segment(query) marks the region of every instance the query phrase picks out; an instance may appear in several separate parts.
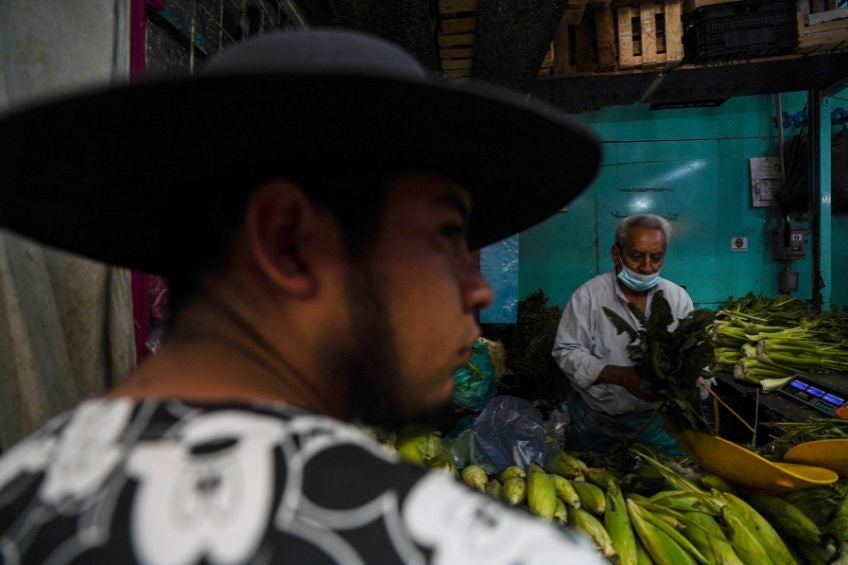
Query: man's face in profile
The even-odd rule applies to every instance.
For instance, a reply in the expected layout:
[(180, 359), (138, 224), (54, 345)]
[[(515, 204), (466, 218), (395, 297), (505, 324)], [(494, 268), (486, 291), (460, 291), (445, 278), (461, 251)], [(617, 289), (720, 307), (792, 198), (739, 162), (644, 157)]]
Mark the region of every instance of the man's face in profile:
[(395, 181), (388, 191), (378, 237), (367, 259), (353, 266), (347, 299), (352, 335), (338, 357), (339, 364), (328, 360), (350, 385), (355, 417), (366, 423), (396, 425), (423, 418), (447, 407), (451, 396), (454, 372), (469, 361), (473, 344), (479, 335), (475, 313), (490, 304), (493, 297), (491, 289), (482, 277), (467, 246), (466, 229), (471, 204), (468, 194), (454, 183), (434, 176), (405, 176)]

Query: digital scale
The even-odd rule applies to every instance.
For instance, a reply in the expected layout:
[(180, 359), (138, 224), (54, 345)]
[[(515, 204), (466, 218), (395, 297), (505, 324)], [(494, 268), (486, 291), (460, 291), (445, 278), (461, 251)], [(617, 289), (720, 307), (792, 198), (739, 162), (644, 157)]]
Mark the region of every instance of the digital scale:
[(778, 389), (778, 391), (796, 402), (810, 407), (831, 417), (848, 418), (848, 374), (812, 374), (799, 372), (794, 375), (791, 380)]

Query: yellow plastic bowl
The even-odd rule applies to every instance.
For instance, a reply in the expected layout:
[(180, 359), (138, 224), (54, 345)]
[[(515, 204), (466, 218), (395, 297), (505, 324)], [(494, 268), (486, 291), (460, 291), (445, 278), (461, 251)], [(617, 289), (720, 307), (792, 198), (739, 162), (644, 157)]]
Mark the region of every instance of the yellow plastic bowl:
[(719, 437), (698, 432), (686, 431), (678, 439), (679, 443), (692, 457), (701, 468), (738, 484), (751, 488), (777, 492), (793, 490), (814, 486), (831, 484), (838, 480), (838, 475), (832, 470), (820, 467), (794, 463), (774, 463), (734, 443)]
[(784, 455), (784, 460), (790, 462), (823, 467), (835, 471), (839, 476), (844, 477), (848, 476), (848, 439), (824, 439), (799, 444), (788, 450)]

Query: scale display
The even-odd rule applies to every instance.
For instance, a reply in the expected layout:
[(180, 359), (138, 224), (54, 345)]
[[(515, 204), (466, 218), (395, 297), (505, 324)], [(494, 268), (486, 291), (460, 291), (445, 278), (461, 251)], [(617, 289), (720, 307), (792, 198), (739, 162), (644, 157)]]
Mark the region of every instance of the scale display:
[[(802, 404), (809, 406), (831, 417), (837, 417), (837, 411), (844, 406), (848, 405), (848, 375), (818, 375), (796, 374), (790, 381), (777, 390), (783, 394)], [(842, 413), (848, 411), (847, 407)]]

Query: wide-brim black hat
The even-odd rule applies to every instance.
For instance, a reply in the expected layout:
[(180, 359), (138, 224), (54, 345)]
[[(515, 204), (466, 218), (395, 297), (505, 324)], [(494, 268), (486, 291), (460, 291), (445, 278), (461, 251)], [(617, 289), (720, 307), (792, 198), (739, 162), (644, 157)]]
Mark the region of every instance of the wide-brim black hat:
[(345, 31), (300, 31), (269, 34), (220, 51), (198, 76), (136, 83), (86, 93), (16, 111), (0, 119), (0, 225), (47, 244), (108, 263), (165, 275), (178, 268), (188, 240), (202, 246), (203, 235), (215, 230), (215, 207), (225, 210), (259, 182), (294, 170), (347, 174), (391, 172), (436, 173), (456, 181), (469, 191), (474, 201), (468, 241), (476, 249), (534, 225), (559, 210), (593, 180), (601, 159), (600, 145), (586, 129), (555, 108), (513, 92), (485, 84), (455, 84), (427, 75), (413, 58), (394, 45), (374, 37)]

